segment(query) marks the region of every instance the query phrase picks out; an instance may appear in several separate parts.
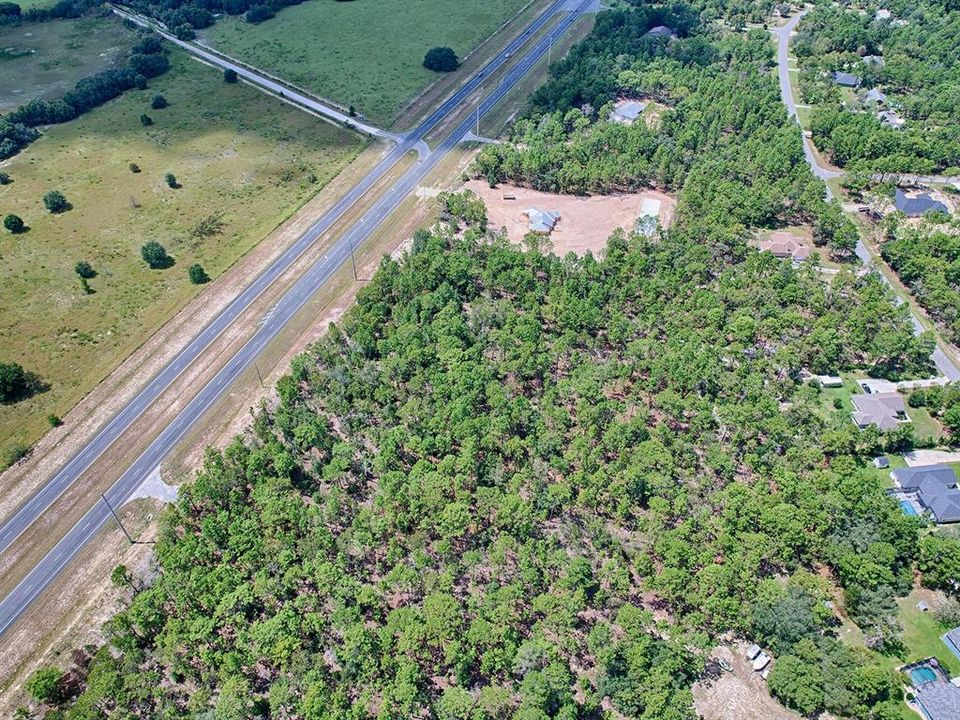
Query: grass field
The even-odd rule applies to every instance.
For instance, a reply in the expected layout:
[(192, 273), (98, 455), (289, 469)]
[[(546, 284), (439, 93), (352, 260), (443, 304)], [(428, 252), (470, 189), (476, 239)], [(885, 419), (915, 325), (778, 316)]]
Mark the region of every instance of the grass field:
[[(241, 84), (225, 85), (219, 72), (175, 52), (171, 72), (155, 80), (147, 91), (134, 91), (70, 123), (50, 128), (46, 135), (2, 167), (15, 181), (0, 189), (0, 212), (20, 214), (31, 230), (19, 236), (0, 231), (0, 253), (6, 277), (0, 300), (0, 360), (16, 360), (51, 384), (50, 390), (14, 405), (0, 406), (0, 450), (16, 441), (31, 443), (43, 433), (48, 413), (63, 414), (200, 289), (188, 282), (187, 266), (199, 261), (215, 279), (343, 168), (362, 149), (364, 141)], [(175, 258), (177, 264), (163, 271), (147, 269), (138, 250), (148, 240), (159, 240)], [(74, 208), (60, 215), (48, 214), (41, 198), (51, 188), (62, 191)], [(88, 296), (81, 290), (73, 265), (80, 259), (88, 260), (99, 274), (89, 282), (95, 292)], [(171, 104), (163, 110), (150, 110), (150, 97), (161, 91)], [(182, 187), (173, 190), (163, 181), (165, 173), (173, 172)], [(155, 121), (151, 127), (142, 127), (139, 116), (146, 111)], [(215, 234), (193, 232), (203, 221)], [(132, 173), (128, 164), (136, 163), (142, 172)]]
[(423, 55), (433, 46), (451, 46), (462, 58), (528, 4), (528, 0), (486, 0), (482, 3), (466, 3), (461, 0), (379, 0), (375, 2), (332, 2), (317, 0), (281, 10), (274, 19), (254, 26), (238, 18), (223, 18), (204, 33), (204, 41), (232, 56), (345, 106), (352, 104), (371, 121), (385, 126), (393, 122), (403, 107), (440, 75), (422, 67)]
[(44, 23), (28, 23), (0, 28), (0, 110), (10, 109), (36, 97), (53, 98), (63, 96), (81, 78), (124, 63), (129, 49), (136, 40), (136, 34), (124, 27), (118, 19), (87, 17), (77, 20), (61, 20)]

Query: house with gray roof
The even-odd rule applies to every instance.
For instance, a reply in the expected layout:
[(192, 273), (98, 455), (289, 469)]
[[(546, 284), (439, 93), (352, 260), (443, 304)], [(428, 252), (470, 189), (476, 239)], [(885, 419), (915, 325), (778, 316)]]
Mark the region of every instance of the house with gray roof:
[(528, 218), (528, 227), (530, 232), (541, 234), (548, 234), (553, 231), (560, 216), (560, 212), (542, 210), (535, 208), (529, 208), (524, 213)]
[(657, 25), (649, 30), (646, 34), (647, 36), (658, 37), (662, 37), (670, 39), (676, 38), (677, 36), (673, 29), (664, 25)]
[(914, 686), (915, 701), (923, 713), (927, 720), (957, 720), (960, 716), (960, 688), (939, 677), (937, 679)]
[(886, 104), (887, 99), (884, 93), (877, 88), (872, 88), (865, 94), (865, 101), (877, 104)]
[(609, 121), (627, 125), (632, 125), (647, 107), (647, 103), (639, 100), (622, 100), (616, 104), (610, 114)]
[(910, 422), (903, 399), (900, 395), (894, 392), (854, 395), (851, 398), (855, 408), (852, 414), (853, 421), (861, 428), (875, 425), (882, 430), (891, 430), (903, 423)]
[(945, 204), (932, 198), (928, 193), (920, 193), (914, 197), (910, 197), (906, 195), (902, 189), (897, 188), (895, 192), (894, 205), (897, 211), (903, 212), (908, 217), (919, 217), (931, 212), (938, 212), (949, 213), (948, 209)]
[(897, 488), (917, 501), (924, 509), (930, 513), (938, 524), (943, 524), (960, 522), (960, 490), (957, 486), (957, 475), (951, 466), (941, 464), (894, 469), (891, 474)]
[(883, 126), (897, 130), (901, 129), (905, 126), (906, 122), (895, 110), (886, 110), (884, 111), (878, 112), (877, 117)]
[(854, 88), (859, 86), (861, 81), (859, 77), (853, 74), (841, 71), (835, 71), (832, 76), (835, 84), (844, 87)]

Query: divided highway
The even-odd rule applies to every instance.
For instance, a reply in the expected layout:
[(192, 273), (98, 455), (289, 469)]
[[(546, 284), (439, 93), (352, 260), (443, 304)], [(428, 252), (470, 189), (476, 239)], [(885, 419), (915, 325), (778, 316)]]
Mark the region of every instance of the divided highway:
[[(0, 554), (7, 549), (56, 499), (82, 475), (233, 321), (380, 180), (391, 168), (477, 91), (492, 72), (498, 69), (556, 14), (568, 10), (544, 37), (519, 58), (492, 93), (480, 102), (479, 115), (489, 112), (548, 51), (552, 44), (592, 7), (595, 0), (558, 0), (532, 23), (529, 28), (389, 152), (377, 166), (250, 285), (180, 353), (76, 455), (71, 458), (60, 471), (0, 527)], [(422, 156), (391, 188), (384, 193), (282, 297), (259, 329), (146, 449), (105, 494), (114, 507), (125, 502), (176, 444), (195, 424), (319, 288), (350, 258), (351, 251), (373, 232), (424, 179), (437, 164), (469, 132), (476, 118), (472, 112), (426, 157)], [(111, 517), (104, 503), (97, 503), (0, 603), (0, 634), (6, 631)]]

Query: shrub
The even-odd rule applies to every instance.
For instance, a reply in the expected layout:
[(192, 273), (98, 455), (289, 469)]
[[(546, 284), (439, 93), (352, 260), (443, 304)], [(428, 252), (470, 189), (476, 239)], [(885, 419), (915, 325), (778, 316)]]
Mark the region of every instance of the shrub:
[(224, 70), (224, 81), (229, 84), (237, 83), (238, 79), (238, 76), (235, 70), (228, 68)]
[(43, 667), (35, 671), (26, 682), (26, 691), (40, 702), (56, 704), (62, 699), (61, 686), (64, 675), (63, 671), (53, 667)]
[(191, 283), (196, 284), (204, 284), (210, 281), (210, 278), (203, 268), (200, 264), (193, 264), (188, 269), (189, 278)]
[(149, 241), (141, 247), (141, 255), (143, 259), (151, 269), (164, 269), (173, 265), (173, 260), (167, 253), (164, 247), (159, 243), (155, 241)]
[(448, 47), (436, 47), (429, 50), (424, 57), (423, 65), (428, 69), (443, 72), (449, 72), (457, 69), (459, 65), (459, 60), (454, 50)]
[(27, 228), (24, 222), (17, 214), (9, 214), (5, 216), (3, 223), (4, 226), (10, 233), (15, 234), (21, 233)]
[(130, 171), (135, 174), (140, 173), (141, 169), (138, 164), (134, 163), (130, 163), (129, 166)]
[(82, 259), (75, 264), (75, 272), (80, 278), (89, 279), (94, 278), (97, 274), (90, 263)]
[(62, 419), (58, 415), (54, 414), (49, 414), (47, 417), (48, 424), (52, 427), (58, 427), (62, 425)]
[(67, 211), (71, 207), (65, 196), (61, 192), (56, 190), (48, 191), (44, 196), (43, 201), (46, 208), (50, 213), (57, 214)]
[(165, 174), (164, 179), (165, 182), (170, 188), (175, 189), (179, 188), (180, 186), (175, 175), (169, 172)]
[(156, 110), (165, 108), (168, 106), (168, 102), (163, 94), (157, 94), (152, 97), (151, 102), (151, 108)]
[(0, 469), (5, 469), (13, 465), (28, 454), (30, 450), (29, 446), (21, 442), (15, 442), (14, 444), (5, 449), (0, 459)]
[(275, 16), (275, 12), (268, 6), (264, 5), (259, 5), (252, 8), (245, 13), (244, 18), (248, 23), (259, 23), (269, 19)]
[(13, 181), (9, 174), (5, 172), (0, 171), (0, 185), (10, 185)]
[(19, 364), (15, 362), (0, 362), (0, 403), (14, 402), (28, 397), (38, 390), (39, 383), (33, 374), (28, 372)]
[(141, 114), (140, 119), (141, 124), (145, 127), (150, 126), (153, 124), (152, 118), (146, 114)]

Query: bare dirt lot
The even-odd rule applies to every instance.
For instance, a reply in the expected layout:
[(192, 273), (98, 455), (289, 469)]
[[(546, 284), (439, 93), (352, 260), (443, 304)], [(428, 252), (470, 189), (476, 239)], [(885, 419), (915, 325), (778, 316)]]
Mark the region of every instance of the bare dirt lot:
[(639, 193), (598, 196), (573, 196), (548, 193), (502, 184), (492, 189), (484, 180), (471, 180), (464, 186), (484, 199), (488, 212), (490, 227), (496, 230), (505, 226), (509, 240), (520, 244), (528, 230), (528, 220), (524, 212), (530, 208), (560, 212), (560, 218), (549, 238), (554, 253), (561, 256), (571, 251), (581, 256), (589, 250), (596, 254), (604, 249), (608, 238), (618, 228), (631, 229), (639, 216), (645, 200), (659, 201), (659, 224), (665, 228), (672, 222), (676, 200), (665, 193), (651, 190)]
[(770, 696), (764, 680), (753, 671), (744, 654), (744, 647), (739, 644), (733, 647), (721, 646), (715, 649), (713, 657), (726, 659), (733, 666), (733, 672), (723, 672), (717, 680), (697, 682), (693, 687), (695, 709), (704, 720), (797, 720), (800, 716), (782, 706)]

